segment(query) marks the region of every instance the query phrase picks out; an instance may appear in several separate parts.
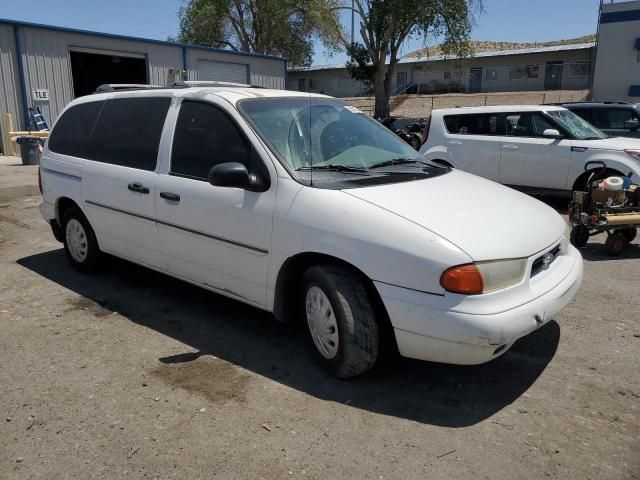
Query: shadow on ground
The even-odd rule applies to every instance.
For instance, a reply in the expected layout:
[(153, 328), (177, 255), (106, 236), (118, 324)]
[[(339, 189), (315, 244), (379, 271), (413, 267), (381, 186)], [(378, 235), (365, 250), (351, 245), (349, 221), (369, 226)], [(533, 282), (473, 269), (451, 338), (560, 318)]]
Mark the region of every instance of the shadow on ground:
[(444, 365), (410, 360), (391, 355), (384, 359), (368, 374), (346, 381), (330, 378), (315, 364), (309, 342), (302, 328), (278, 323), (267, 313), (144, 268), (111, 257), (98, 275), (82, 275), (69, 266), (63, 250), (59, 249), (18, 259), (20, 265), (84, 297), (69, 306), (69, 310), (88, 309), (88, 313), (100, 316), (116, 311), (130, 321), (157, 331), (190, 346), (195, 352), (186, 351), (179, 355), (164, 357), (158, 352), (159, 364), (192, 362), (202, 356), (209, 354), (317, 398), (343, 403), (365, 410), (435, 425), (453, 427), (467, 426), (482, 421), (513, 402), (534, 383), (554, 356), (559, 341), (560, 331), (558, 324), (552, 321), (539, 330), (521, 340), (504, 356), (488, 364), (470, 367)]

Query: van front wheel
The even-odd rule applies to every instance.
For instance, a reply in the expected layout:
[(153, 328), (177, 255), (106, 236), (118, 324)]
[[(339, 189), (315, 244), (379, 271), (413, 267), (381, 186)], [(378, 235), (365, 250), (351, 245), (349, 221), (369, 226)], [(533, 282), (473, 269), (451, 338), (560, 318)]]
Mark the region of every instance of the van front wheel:
[(378, 356), (379, 336), (377, 319), (368, 294), (361, 280), (349, 270), (336, 266), (315, 266), (308, 269), (303, 277), (302, 286), (303, 310), (308, 330), (319, 361), (334, 377), (343, 378), (359, 375), (372, 368)]
[(73, 207), (66, 210), (63, 216), (62, 222), (63, 228), (63, 242), (66, 254), (71, 264), (77, 269), (85, 273), (89, 273), (95, 270), (100, 252), (94, 232), (85, 216), (78, 208)]

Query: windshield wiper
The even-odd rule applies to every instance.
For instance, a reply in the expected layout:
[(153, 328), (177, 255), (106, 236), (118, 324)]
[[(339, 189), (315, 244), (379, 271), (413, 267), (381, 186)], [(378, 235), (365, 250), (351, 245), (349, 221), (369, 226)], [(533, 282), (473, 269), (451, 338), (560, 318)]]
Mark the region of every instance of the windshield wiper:
[(304, 166), (296, 169), (296, 171), (312, 171), (319, 170), (341, 172), (346, 172), (365, 173), (368, 171), (363, 168), (353, 167), (342, 165), (319, 165), (317, 166)]
[(377, 163), (369, 167), (369, 169), (375, 169), (389, 166), (400, 165), (412, 164), (419, 163), (425, 164), (427, 163), (422, 161), (403, 158), (396, 158), (398, 159), (393, 159)]

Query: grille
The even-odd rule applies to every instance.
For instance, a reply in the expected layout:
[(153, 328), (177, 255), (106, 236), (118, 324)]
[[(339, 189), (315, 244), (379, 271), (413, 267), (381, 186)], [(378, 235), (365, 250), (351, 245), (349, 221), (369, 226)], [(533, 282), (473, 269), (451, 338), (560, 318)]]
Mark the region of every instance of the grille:
[[(535, 259), (532, 265), (531, 274), (531, 278), (538, 274), (545, 270), (554, 262), (558, 255), (560, 251), (560, 245), (557, 245), (556, 247)], [(548, 254), (552, 255), (551, 261), (545, 265), (544, 257)]]

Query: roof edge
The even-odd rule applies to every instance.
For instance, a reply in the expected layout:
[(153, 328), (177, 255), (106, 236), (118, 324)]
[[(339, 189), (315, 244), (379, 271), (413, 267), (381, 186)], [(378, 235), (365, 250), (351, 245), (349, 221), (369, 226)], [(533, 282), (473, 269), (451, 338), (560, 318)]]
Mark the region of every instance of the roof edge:
[(0, 18), (0, 24), (4, 24), (34, 28), (53, 30), (55, 31), (81, 34), (98, 37), (103, 37), (116, 39), (171, 46), (179, 48), (188, 48), (215, 52), (219, 53), (253, 57), (284, 61), (289, 60), (285, 57), (236, 51), (190, 44), (138, 37), (79, 29), (74, 28), (43, 24), (3, 18)]

